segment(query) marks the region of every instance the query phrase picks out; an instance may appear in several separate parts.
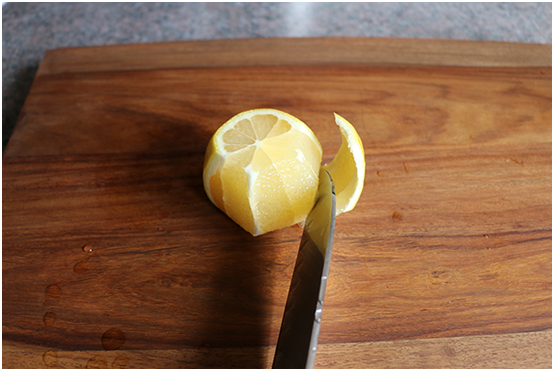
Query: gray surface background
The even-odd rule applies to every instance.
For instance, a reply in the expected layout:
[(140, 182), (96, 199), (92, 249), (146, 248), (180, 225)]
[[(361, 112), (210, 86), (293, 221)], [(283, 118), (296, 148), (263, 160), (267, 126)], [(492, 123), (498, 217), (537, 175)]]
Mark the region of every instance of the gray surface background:
[(2, 9), (3, 64), (2, 69), (3, 92), (2, 103), (2, 141), (4, 150), (45, 51), (54, 48), (78, 46), (92, 46), (166, 41), (278, 37), (331, 37), (335, 36), (464, 39), (552, 44), (552, 3), (543, 3), (7, 3)]

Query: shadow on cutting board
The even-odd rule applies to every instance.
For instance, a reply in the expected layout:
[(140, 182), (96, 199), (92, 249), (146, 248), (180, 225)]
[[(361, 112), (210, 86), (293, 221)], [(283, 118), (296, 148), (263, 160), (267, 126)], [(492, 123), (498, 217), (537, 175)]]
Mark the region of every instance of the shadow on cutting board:
[[(44, 162), (34, 166), (39, 179), (48, 179), (40, 185), (42, 199), (32, 204), (38, 208), (39, 229), (52, 228), (51, 254), (48, 261), (56, 264), (45, 265), (42, 257), (34, 260), (35, 267), (43, 268), (43, 276), (27, 275), (27, 290), (47, 297), (44, 305), (35, 300), (33, 311), (40, 315), (14, 330), (10, 339), (68, 352), (59, 357), (85, 366), (79, 359), (82, 351), (96, 352), (116, 350), (125, 354), (132, 368), (265, 368), (272, 322), (271, 283), (273, 262), (271, 236), (251, 237), (210, 202), (203, 189), (202, 172), (204, 153), (209, 139), (217, 127), (231, 116), (226, 113), (212, 114), (201, 104), (190, 103), (187, 96), (177, 99), (160, 98), (159, 91), (128, 89), (129, 83), (137, 73), (130, 72), (122, 84), (112, 80), (112, 74), (90, 74), (74, 81), (70, 75), (61, 83), (65, 89), (58, 97), (70, 100), (67, 111), (62, 112), (51, 109), (46, 133), (57, 133), (56, 140), (40, 141), (42, 131), (28, 131), (26, 135), (42, 145), (36, 152), (49, 154)], [(115, 331), (115, 340), (124, 339), (114, 348), (105, 348), (101, 339)], [(19, 328), (31, 328), (33, 336), (14, 338)], [(48, 287), (60, 287), (55, 296), (48, 296)], [(39, 91), (41, 99), (48, 100), (52, 95)], [(102, 353), (111, 364), (114, 353)], [(83, 118), (77, 125), (69, 117)], [(200, 117), (208, 117), (209, 122), (198, 122)], [(39, 360), (48, 366), (48, 358)], [(12, 306), (14, 318), (20, 318), (15, 311)]]
[[(182, 127), (173, 131), (176, 135), (159, 136), (152, 153), (158, 152), (149, 159), (149, 153), (137, 155), (134, 170), (128, 176), (131, 182), (149, 189), (148, 193), (138, 193), (144, 214), (153, 223), (157, 223), (168, 232), (185, 234), (187, 238), (168, 239), (167, 243), (181, 245), (176, 249), (169, 249), (165, 261), (169, 261), (168, 266), (155, 268), (164, 270), (168, 288), (165, 300), (170, 308), (181, 308), (182, 313), (172, 313), (177, 319), (171, 342), (186, 349), (184, 367), (191, 368), (264, 368), (267, 363), (264, 345), (269, 343), (271, 312), (268, 294), (271, 281), (267, 263), (272, 261), (271, 250), (263, 247), (266, 236), (253, 237), (237, 225), (210, 202), (203, 188), (202, 171), (204, 152), (212, 133), (191, 123), (181, 122)], [(177, 152), (180, 143), (187, 143), (186, 147)], [(160, 153), (160, 148), (167, 148), (167, 154)], [(161, 123), (170, 128), (176, 123)], [(140, 216), (135, 224), (140, 227)]]
[(2, 153), (4, 153), (7, 144), (11, 136), (22, 108), (38, 69), (38, 65), (29, 65), (18, 70), (12, 82), (7, 85), (3, 93), (2, 112)]
[(204, 340), (198, 349), (201, 356), (198, 360), (198, 367), (213, 368), (264, 368), (266, 364), (266, 354), (261, 346), (268, 343), (270, 316), (271, 311), (268, 304), (267, 288), (269, 283), (264, 279), (264, 269), (262, 262), (267, 259), (266, 255), (258, 240), (240, 231), (236, 231), (240, 236), (234, 238), (232, 243), (217, 249), (217, 255), (222, 258), (214, 258), (215, 273), (209, 284), (211, 291), (206, 308), (206, 316), (202, 330)]

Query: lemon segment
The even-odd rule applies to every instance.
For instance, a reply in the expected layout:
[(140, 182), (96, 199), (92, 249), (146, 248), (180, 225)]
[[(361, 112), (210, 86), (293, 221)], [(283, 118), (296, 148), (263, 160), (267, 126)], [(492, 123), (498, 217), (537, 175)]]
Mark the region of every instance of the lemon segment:
[(365, 156), (362, 142), (354, 126), (341, 116), (335, 113), (335, 121), (339, 128), (341, 133), (342, 141), (341, 146), (337, 154), (330, 164), (322, 167), (329, 172), (335, 185), (336, 203), (336, 215), (352, 210), (357, 203), (361, 195), (363, 189), (365, 176)]

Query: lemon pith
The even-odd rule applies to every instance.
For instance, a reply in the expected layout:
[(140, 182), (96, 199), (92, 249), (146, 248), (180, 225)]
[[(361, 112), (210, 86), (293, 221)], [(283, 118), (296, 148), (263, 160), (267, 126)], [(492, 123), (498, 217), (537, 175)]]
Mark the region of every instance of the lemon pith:
[[(322, 156), (321, 145), (309, 127), (293, 116), (275, 109), (256, 109), (240, 113), (229, 120), (218, 129), (209, 142), (206, 152), (204, 163), (203, 180), (206, 193), (213, 203), (244, 229), (255, 236), (298, 223), (303, 222), (315, 203), (319, 181), (319, 173)], [(335, 159), (326, 168), (333, 178), (337, 192), (337, 214), (351, 210), (355, 205), (363, 187), (363, 175), (365, 171), (365, 163), (361, 141), (352, 125), (335, 113), (336, 122), (341, 131), (343, 143)]]

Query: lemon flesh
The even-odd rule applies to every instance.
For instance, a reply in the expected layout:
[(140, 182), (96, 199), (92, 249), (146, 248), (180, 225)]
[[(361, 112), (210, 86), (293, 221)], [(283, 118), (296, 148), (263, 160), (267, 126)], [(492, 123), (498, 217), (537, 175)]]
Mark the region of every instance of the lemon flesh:
[[(205, 154), (203, 177), (205, 191), (212, 202), (245, 230), (255, 236), (303, 222), (313, 207), (317, 197), (322, 151), (320, 143), (308, 126), (293, 116), (275, 109), (256, 109), (239, 113), (219, 128), (210, 140)], [(324, 167), (331, 175), (335, 184), (335, 191), (337, 198), (337, 215), (352, 210), (360, 197), (364, 185), (365, 163), (363, 145), (354, 127), (342, 117), (335, 113), (335, 121), (341, 132), (342, 144), (334, 160)]]
[(238, 114), (218, 129), (210, 141), (205, 156), (203, 180), (206, 193), (213, 203), (244, 229), (255, 236), (286, 227), (303, 221), (315, 203), (322, 152), (319, 142), (313, 133), (303, 122), (292, 116), (281, 111), (270, 109), (257, 109)]

